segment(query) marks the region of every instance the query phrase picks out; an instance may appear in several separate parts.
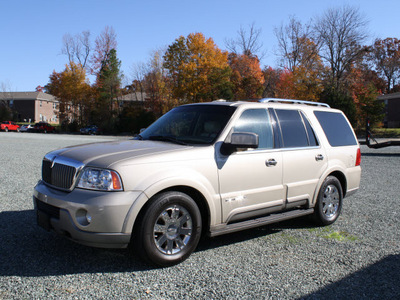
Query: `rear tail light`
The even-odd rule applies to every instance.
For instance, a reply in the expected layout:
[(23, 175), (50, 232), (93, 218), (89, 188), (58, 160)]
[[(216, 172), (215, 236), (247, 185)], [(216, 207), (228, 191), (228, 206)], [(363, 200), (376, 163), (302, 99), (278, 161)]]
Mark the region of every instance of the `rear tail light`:
[(359, 147), (357, 150), (357, 153), (355, 166), (360, 166), (361, 162), (361, 152)]

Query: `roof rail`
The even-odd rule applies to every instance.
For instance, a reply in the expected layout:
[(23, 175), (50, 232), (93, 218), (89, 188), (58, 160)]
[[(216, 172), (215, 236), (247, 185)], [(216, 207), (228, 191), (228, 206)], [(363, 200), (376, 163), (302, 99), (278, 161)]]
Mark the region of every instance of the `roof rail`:
[(276, 102), (284, 103), (301, 104), (317, 106), (320, 106), (330, 108), (330, 106), (329, 105), (325, 103), (308, 101), (298, 100), (289, 99), (271, 98), (264, 98), (259, 100), (259, 102), (263, 103)]

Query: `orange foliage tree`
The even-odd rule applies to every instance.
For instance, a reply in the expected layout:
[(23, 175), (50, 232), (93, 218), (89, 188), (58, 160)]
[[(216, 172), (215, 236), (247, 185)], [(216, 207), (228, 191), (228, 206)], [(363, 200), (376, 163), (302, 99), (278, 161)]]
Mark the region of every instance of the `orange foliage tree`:
[(86, 71), (81, 65), (71, 62), (66, 67), (64, 71), (58, 73), (54, 71), (50, 76), (49, 81), (45, 88), (47, 92), (58, 98), (60, 102), (59, 117), (62, 122), (66, 120), (69, 121), (75, 121), (79, 124), (84, 124), (88, 117), (95, 97), (95, 90), (89, 84), (86, 78)]
[(383, 104), (382, 102), (376, 101), (379, 92), (377, 88), (371, 78), (370, 74), (360, 67), (353, 67), (350, 73), (347, 77), (348, 87), (355, 105), (356, 111), (356, 124), (357, 128), (363, 128), (365, 125), (365, 121), (367, 117), (372, 123), (376, 123), (382, 120)]
[(151, 111), (157, 116), (160, 116), (168, 111), (174, 107), (178, 105), (177, 100), (172, 97), (171, 83), (170, 79), (166, 74), (166, 70), (164, 64), (162, 53), (160, 50), (154, 52), (150, 60), (148, 72), (144, 75), (143, 85), (147, 95), (148, 99), (146, 102), (146, 108)]
[(221, 51), (211, 38), (206, 39), (202, 33), (192, 33), (186, 38), (182, 36), (175, 40), (173, 44), (169, 46), (164, 56), (164, 66), (172, 84), (172, 95), (182, 103), (198, 102), (212, 100), (219, 96), (219, 90), (216, 95), (215, 87), (224, 86), (223, 82), (229, 82), (229, 68), (227, 56), (227, 52)]
[(265, 81), (262, 71), (260, 67), (260, 63), (257, 57), (248, 55), (231, 53), (229, 56), (229, 63), (232, 70), (231, 80), (234, 87), (234, 99), (237, 100), (248, 99), (252, 99), (259, 98), (263, 91), (263, 85)]
[(314, 101), (319, 101), (321, 92), (323, 91), (323, 84), (318, 72), (311, 70), (307, 70), (304, 66), (299, 66), (293, 71), (287, 70), (289, 69), (284, 69), (280, 74), (278, 82), (276, 84), (275, 97), (282, 98), (297, 99), (301, 100)]
[(375, 40), (374, 44), (371, 48), (370, 55), (370, 59), (373, 63), (375, 68), (379, 73), (383, 77), (386, 79), (386, 92), (390, 93), (392, 89), (395, 85), (398, 78), (400, 74), (400, 41), (396, 38), (387, 38), (383, 40), (379, 39)]

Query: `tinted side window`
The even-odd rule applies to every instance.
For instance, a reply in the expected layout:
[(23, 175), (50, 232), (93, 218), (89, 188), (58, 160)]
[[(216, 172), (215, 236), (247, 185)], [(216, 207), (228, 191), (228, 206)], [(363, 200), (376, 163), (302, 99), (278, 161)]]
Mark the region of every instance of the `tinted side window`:
[(348, 123), (343, 114), (339, 113), (322, 111), (315, 111), (314, 113), (322, 127), (329, 142), (331, 146), (335, 147), (338, 146), (356, 145), (357, 143), (352, 130)]
[(259, 145), (258, 149), (269, 149), (274, 147), (274, 142), (272, 127), (268, 111), (264, 109), (249, 109), (244, 111), (238, 120), (234, 127), (234, 132), (249, 132), (256, 133), (259, 137)]
[(297, 110), (284, 110), (276, 109), (276, 111), (279, 121), (283, 138), (283, 147), (288, 148), (301, 147), (305, 147), (309, 146), (308, 138), (306, 130), (302, 118)]

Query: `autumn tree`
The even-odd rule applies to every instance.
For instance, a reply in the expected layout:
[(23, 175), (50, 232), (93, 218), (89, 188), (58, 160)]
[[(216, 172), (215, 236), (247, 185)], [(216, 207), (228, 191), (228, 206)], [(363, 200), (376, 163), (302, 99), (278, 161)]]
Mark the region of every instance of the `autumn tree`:
[(262, 98), (277, 98), (277, 88), (276, 88), (281, 76), (282, 70), (278, 68), (275, 69), (270, 66), (265, 66), (263, 70), (263, 71), (264, 80)]
[[(212, 100), (216, 97), (220, 97), (222, 92), (227, 92), (223, 90), (214, 91), (212, 87), (219, 86), (225, 86), (221, 83), (229, 81), (228, 62), (227, 53), (220, 50), (211, 38), (206, 39), (202, 33), (192, 33), (186, 38), (182, 36), (175, 40), (175, 42), (169, 46), (164, 56), (164, 66), (171, 81), (173, 96), (182, 103), (198, 102)], [(212, 77), (213, 82), (209, 82)]]
[(148, 100), (145, 107), (154, 112), (155, 116), (160, 116), (179, 104), (176, 98), (172, 97), (172, 84), (171, 77), (167, 76), (167, 71), (164, 64), (164, 58), (165, 50), (159, 49), (154, 51), (147, 65), (147, 69), (148, 71), (144, 79), (144, 85), (146, 93)]
[(229, 56), (229, 64), (232, 70), (231, 81), (233, 85), (234, 95), (235, 100), (249, 99), (253, 99), (258, 98), (262, 95), (263, 89), (263, 85), (265, 81), (260, 65), (260, 63), (257, 57), (248, 55), (231, 53)]
[(386, 92), (390, 93), (392, 89), (395, 85), (398, 78), (400, 74), (400, 41), (396, 38), (387, 38), (383, 40), (379, 39), (375, 40), (374, 44), (371, 48), (370, 55), (370, 59), (374, 67), (380, 75), (386, 79)]
[(379, 91), (375, 84), (376, 80), (372, 80), (370, 73), (366, 72), (365, 66), (361, 65), (357, 65), (352, 68), (351, 73), (347, 78), (347, 83), (349, 86), (349, 91), (351, 91), (351, 96), (355, 104), (356, 121), (357, 122), (353, 124), (358, 128), (363, 128), (365, 125), (365, 121), (367, 118), (373, 123), (377, 123), (381, 121), (383, 117), (383, 103), (379, 101), (376, 101)]
[(59, 99), (60, 103), (59, 110), (59, 117), (62, 122), (75, 122), (80, 125), (86, 124), (94, 101), (93, 90), (87, 81), (85, 69), (79, 64), (71, 63), (67, 64), (65, 70), (59, 73), (54, 71), (50, 76), (49, 83), (45, 86), (45, 90)]

